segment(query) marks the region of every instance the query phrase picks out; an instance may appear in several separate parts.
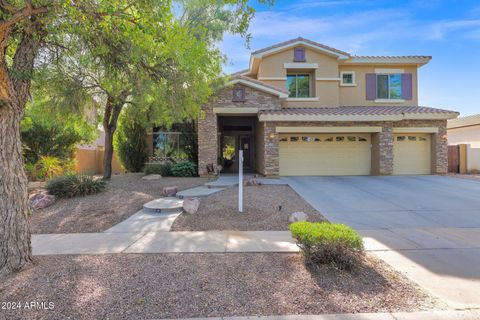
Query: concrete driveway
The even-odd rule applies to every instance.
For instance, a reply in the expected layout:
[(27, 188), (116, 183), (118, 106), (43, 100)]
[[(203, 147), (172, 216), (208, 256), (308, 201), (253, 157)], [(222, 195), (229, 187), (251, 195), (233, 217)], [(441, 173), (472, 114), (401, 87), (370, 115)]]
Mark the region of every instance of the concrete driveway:
[(350, 225), (359, 231), (364, 238), (366, 249), (370, 251), (413, 280), (454, 307), (461, 308), (480, 308), (480, 182), (444, 176), (396, 176), (394, 177), (288, 177), (282, 178), (307, 201), (331, 221)]

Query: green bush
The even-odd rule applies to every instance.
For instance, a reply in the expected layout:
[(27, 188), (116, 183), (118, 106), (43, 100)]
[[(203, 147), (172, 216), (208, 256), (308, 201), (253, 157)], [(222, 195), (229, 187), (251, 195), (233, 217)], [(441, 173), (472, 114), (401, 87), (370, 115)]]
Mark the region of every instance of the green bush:
[(197, 174), (197, 170), (196, 166), (193, 162), (187, 161), (183, 161), (173, 164), (171, 168), (172, 174), (172, 175), (178, 177), (189, 177), (196, 176)]
[(121, 162), (125, 169), (131, 172), (141, 172), (148, 158), (147, 151), (147, 144), (146, 142), (147, 130), (145, 125), (134, 120), (134, 118), (124, 113), (120, 119), (119, 123), (119, 127), (115, 135), (114, 142), (117, 153)]
[(154, 174), (158, 174), (162, 176), (163, 177), (170, 176), (172, 175), (171, 168), (171, 163), (167, 162), (163, 163), (154, 163), (146, 164), (144, 167), (144, 173), (145, 175)]
[(363, 244), (362, 239), (354, 229), (342, 224), (334, 224), (327, 222), (314, 223), (308, 222), (296, 222), (289, 225), (291, 232), (307, 261), (313, 265), (324, 264), (333, 264), (341, 269), (353, 269), (363, 257)]
[(68, 161), (62, 160), (56, 157), (48, 156), (41, 156), (36, 163), (26, 163), (25, 168), (29, 181), (45, 181), (50, 180), (58, 176), (70, 173), (74, 170), (74, 166), (73, 161)]
[(101, 192), (105, 189), (106, 183), (102, 180), (96, 179), (92, 176), (86, 175), (81, 175), (69, 174), (67, 175), (58, 177), (51, 180), (47, 183), (46, 187), (49, 193), (58, 197), (63, 198), (70, 198), (78, 196), (84, 196)]

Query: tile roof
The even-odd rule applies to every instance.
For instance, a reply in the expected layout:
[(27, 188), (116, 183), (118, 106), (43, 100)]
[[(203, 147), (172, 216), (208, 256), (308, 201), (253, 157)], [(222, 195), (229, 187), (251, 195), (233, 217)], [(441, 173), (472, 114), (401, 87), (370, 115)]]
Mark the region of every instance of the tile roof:
[(278, 48), (301, 41), (310, 44), (310, 45), (319, 47), (339, 54), (342, 55), (350, 56), (350, 54), (346, 52), (333, 48), (311, 40), (306, 39), (302, 37), (297, 37), (297, 38), (282, 42), (262, 49), (252, 52), (252, 55), (259, 54), (273, 49)]
[(258, 80), (248, 77), (244, 76), (240, 74), (235, 74), (230, 77), (230, 79), (231, 81), (237, 79), (247, 81), (258, 85), (261, 86), (287, 94), (289, 94), (289, 90), (286, 89), (286, 88), (274, 86)]
[(460, 127), (476, 125), (480, 125), (480, 114), (475, 114), (477, 115), (472, 115), (449, 120), (447, 124), (447, 128), (456, 128)]
[(268, 115), (324, 115), (329, 116), (342, 115), (353, 116), (358, 115), (362, 116), (369, 115), (391, 115), (414, 114), (447, 114), (456, 113), (458, 112), (447, 110), (421, 106), (343, 106), (339, 107), (304, 108), (285, 108), (277, 110), (272, 110), (262, 111), (261, 114)]

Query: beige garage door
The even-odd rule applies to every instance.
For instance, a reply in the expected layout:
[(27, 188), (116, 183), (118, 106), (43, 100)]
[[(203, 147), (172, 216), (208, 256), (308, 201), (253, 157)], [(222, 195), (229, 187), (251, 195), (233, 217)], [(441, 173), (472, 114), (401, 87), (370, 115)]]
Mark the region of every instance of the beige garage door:
[(371, 171), (371, 139), (370, 134), (310, 134), (302, 133), (300, 134), (284, 134), (280, 135), (279, 149), (279, 155), (280, 175), (287, 176), (326, 175), (369, 175)]
[(431, 174), (431, 134), (413, 134), (394, 134), (394, 163), (393, 174), (397, 175), (412, 174)]

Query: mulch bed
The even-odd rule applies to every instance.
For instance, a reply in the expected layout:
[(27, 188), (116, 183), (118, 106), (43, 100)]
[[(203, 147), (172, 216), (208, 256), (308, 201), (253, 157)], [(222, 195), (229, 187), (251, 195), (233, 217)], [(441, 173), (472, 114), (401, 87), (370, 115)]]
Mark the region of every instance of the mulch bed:
[(312, 207), (288, 186), (276, 185), (263, 185), (259, 186), (250, 186), (244, 188), (244, 213), (238, 213), (238, 188), (229, 188), (205, 198), (202, 198), (198, 212), (194, 214), (182, 213), (175, 221), (172, 227), (171, 231), (195, 231), (218, 230), (254, 231), (263, 230), (288, 230), (289, 218), (290, 214), (297, 211), (302, 211), (306, 213), (309, 221), (324, 221), (325, 219), (321, 214)]
[(221, 254), (168, 254), (76, 255), (36, 257), (36, 264), (28, 269), (0, 280), (0, 294), (2, 301), (35, 302), (54, 302), (54, 310), (0, 310), (7, 319), (134, 319), (270, 315), (412, 311), (425, 310), (439, 306), (438, 302), (412, 284), (402, 276), (392, 271), (373, 257), (369, 257), (363, 266), (354, 273), (337, 270), (328, 265), (314, 271), (306, 267), (301, 254), (265, 253)]
[(178, 186), (181, 190), (201, 185), (208, 180), (204, 178), (188, 178), (166, 177), (156, 180), (141, 180), (143, 174), (124, 174), (112, 177), (105, 191), (94, 195), (69, 199), (60, 199), (52, 206), (33, 212), (30, 221), (32, 233), (70, 233), (93, 232), (101, 232), (124, 220), (138, 211), (147, 202), (160, 197), (164, 186)]

